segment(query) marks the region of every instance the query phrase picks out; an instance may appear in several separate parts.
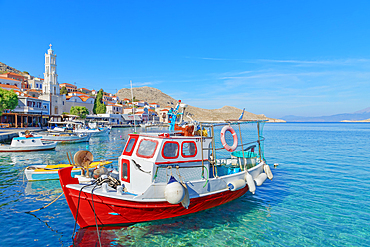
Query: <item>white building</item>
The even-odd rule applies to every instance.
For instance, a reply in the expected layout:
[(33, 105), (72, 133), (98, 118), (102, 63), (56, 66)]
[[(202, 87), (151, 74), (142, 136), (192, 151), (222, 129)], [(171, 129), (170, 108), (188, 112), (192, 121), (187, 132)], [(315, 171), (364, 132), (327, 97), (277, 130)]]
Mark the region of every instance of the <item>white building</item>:
[(44, 80), (40, 78), (35, 77), (33, 78), (28, 80), (28, 83), (30, 87), (30, 89), (43, 90), (43, 84)]
[(58, 80), (58, 76), (56, 68), (56, 54), (53, 52), (51, 43), (47, 53), (45, 53), (45, 66), (44, 81), (42, 87), (43, 94), (38, 98), (45, 100), (50, 101), (50, 115), (62, 115), (64, 109), (65, 101), (65, 96), (60, 96), (60, 90)]
[(21, 87), (21, 81), (16, 80), (11, 78), (0, 78), (0, 84), (14, 86), (16, 86), (20, 91)]

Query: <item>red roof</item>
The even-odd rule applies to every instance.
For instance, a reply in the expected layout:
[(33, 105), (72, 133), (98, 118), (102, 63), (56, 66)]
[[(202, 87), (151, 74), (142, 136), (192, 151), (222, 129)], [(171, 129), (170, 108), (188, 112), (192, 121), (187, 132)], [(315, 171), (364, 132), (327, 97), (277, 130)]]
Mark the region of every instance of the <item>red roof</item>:
[[(67, 83), (61, 83), (59, 84), (60, 86), (63, 85), (68, 86), (66, 85), (71, 86), (74, 88), (77, 88), (77, 86)], [(62, 86), (62, 87), (63, 87), (64, 86)]]
[(20, 82), (20, 81), (12, 78), (8, 78), (4, 77), (5, 78), (0, 78), (0, 79), (4, 80), (8, 80)]
[(19, 89), (17, 86), (12, 85), (0, 84), (1, 89), (2, 88), (6, 88)]

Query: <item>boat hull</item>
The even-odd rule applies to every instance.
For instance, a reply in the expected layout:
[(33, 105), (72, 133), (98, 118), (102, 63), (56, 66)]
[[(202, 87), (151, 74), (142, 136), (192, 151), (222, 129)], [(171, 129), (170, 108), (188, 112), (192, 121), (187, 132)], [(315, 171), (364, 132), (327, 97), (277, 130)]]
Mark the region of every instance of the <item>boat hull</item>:
[(10, 145), (6, 146), (0, 146), (0, 152), (25, 152), (42, 151), (51, 150), (56, 148), (57, 143), (53, 144), (46, 144), (43, 146), (35, 146), (17, 147), (11, 147)]
[(87, 136), (79, 137), (78, 136), (74, 137), (70, 137), (48, 136), (43, 136), (41, 140), (44, 141), (51, 141), (61, 143), (73, 143), (84, 142), (88, 142), (90, 140), (90, 136), (88, 134)]
[[(123, 200), (104, 196), (94, 195), (84, 192), (79, 195), (79, 191), (67, 187), (68, 184), (78, 184), (78, 179), (70, 177), (70, 168), (66, 168), (59, 171), (60, 181), (68, 204), (74, 217), (80, 227), (96, 226), (96, 220), (98, 225), (127, 225), (142, 222), (158, 220), (182, 216), (194, 213), (215, 207), (224, 204), (240, 197), (248, 191), (248, 186), (236, 191), (225, 191), (206, 196), (190, 199), (190, 204), (187, 210), (180, 204), (172, 204), (163, 201), (153, 202), (142, 202)], [(77, 208), (78, 206), (78, 214), (76, 219)]]

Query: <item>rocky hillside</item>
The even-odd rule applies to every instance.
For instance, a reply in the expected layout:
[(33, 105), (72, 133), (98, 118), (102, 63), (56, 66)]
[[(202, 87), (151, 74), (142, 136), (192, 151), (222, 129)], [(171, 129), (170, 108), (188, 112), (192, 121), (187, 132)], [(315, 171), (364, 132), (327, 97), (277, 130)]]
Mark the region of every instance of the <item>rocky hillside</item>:
[[(229, 106), (225, 106), (219, 109), (204, 109), (188, 105), (187, 111), (194, 120), (201, 121), (219, 121), (231, 119), (238, 119), (243, 110), (235, 107)], [(156, 103), (162, 107), (173, 106), (177, 104), (177, 100), (155, 88), (149, 87), (140, 87), (138, 88), (133, 88), (133, 92), (135, 99), (143, 100), (149, 103)], [(243, 120), (262, 119), (266, 119), (272, 122), (284, 122), (284, 121), (277, 119), (268, 118), (262, 114), (258, 115), (246, 111), (245, 110)], [(121, 99), (126, 98), (131, 99), (131, 90), (128, 88), (124, 88), (117, 91), (117, 96)], [(183, 103), (188, 103), (184, 101)]]
[(18, 74), (22, 74), (22, 72), (16, 69), (5, 64), (1, 62), (0, 63), (0, 73), (9, 72), (13, 72)]

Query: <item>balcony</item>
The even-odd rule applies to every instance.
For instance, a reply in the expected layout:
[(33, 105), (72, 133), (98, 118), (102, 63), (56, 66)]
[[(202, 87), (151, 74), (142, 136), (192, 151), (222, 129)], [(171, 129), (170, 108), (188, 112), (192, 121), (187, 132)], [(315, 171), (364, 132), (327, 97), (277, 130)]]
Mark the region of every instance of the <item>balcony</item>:
[(35, 114), (39, 114), (48, 115), (48, 109), (44, 108), (35, 107), (23, 106), (19, 106), (19, 105), (12, 111), (15, 113)]

